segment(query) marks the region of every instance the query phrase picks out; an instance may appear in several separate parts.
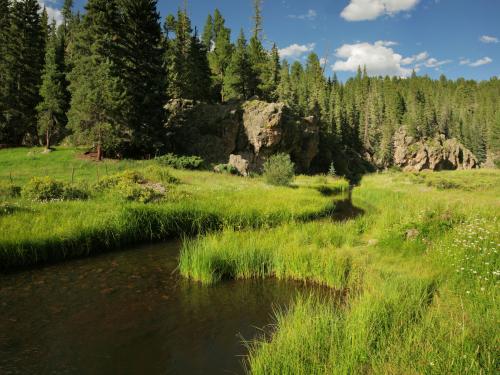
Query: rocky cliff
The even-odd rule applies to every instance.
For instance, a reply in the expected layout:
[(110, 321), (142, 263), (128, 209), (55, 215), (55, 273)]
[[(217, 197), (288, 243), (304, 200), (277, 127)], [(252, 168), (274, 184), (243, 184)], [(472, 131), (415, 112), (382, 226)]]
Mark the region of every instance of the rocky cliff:
[(424, 170), (431, 170), (435, 171), (444, 170), (454, 170), (473, 169), (478, 167), (478, 162), (474, 154), (455, 139), (446, 139), (444, 135), (440, 135), (432, 139), (416, 140), (405, 132), (403, 128), (396, 133), (394, 140), (394, 164), (399, 167), (403, 168), (404, 171), (417, 172)]
[(303, 118), (295, 116), (283, 103), (268, 103), (256, 100), (241, 102), (232, 102), (225, 104), (210, 104), (194, 102), (189, 100), (172, 100), (166, 105), (167, 119), (165, 126), (170, 149), (175, 153), (199, 155), (209, 162), (216, 163), (226, 163), (231, 162), (241, 173), (245, 175), (253, 171), (259, 171), (268, 157), (278, 152), (282, 152), (290, 154), (299, 172), (305, 172), (309, 170), (311, 162), (318, 153), (319, 145), (319, 126), (313, 117)]

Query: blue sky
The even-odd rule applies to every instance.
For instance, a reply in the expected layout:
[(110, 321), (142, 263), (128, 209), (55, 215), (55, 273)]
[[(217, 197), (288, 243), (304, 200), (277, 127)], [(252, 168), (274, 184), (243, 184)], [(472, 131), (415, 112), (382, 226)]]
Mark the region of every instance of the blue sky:
[[(366, 65), (370, 74), (408, 76), (414, 68), (421, 75), (426, 74), (436, 78), (441, 74), (454, 79), (460, 77), (481, 80), (500, 75), (500, 0), (280, 0), (263, 0), (264, 32), (266, 43), (276, 42), (282, 53), (290, 62), (296, 59), (303, 61), (309, 51), (314, 51), (325, 61), (327, 73), (332, 74), (334, 70), (343, 81), (350, 76), (358, 65)], [(217, 8), (222, 12), (235, 38), (242, 26), (247, 33), (251, 30), (252, 0), (188, 0), (188, 10), (194, 26), (202, 29), (208, 14)], [(184, 0), (159, 0), (159, 9), (162, 16), (175, 11), (183, 4)], [(46, 5), (57, 9), (62, 0), (45, 0)], [(82, 8), (85, 0), (75, 0), (76, 8)]]

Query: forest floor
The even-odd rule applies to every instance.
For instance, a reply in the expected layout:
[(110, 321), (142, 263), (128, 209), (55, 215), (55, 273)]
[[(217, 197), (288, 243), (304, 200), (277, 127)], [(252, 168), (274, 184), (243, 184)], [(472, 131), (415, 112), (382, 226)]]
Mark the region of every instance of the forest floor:
[[(255, 374), (328, 374), (367, 373), (392, 374), (495, 373), (498, 369), (500, 259), (498, 253), (500, 249), (500, 172), (484, 170), (413, 174), (384, 173), (365, 176), (352, 193), (353, 217), (335, 221), (332, 216), (343, 201), (335, 194), (348, 189), (346, 180), (321, 177), (297, 177), (293, 187), (270, 187), (260, 178), (243, 178), (206, 172), (164, 170), (153, 161), (107, 161), (99, 163), (78, 159), (79, 149), (60, 149), (48, 155), (39, 154), (41, 150), (0, 150), (0, 183), (4, 192), (0, 202), (0, 268), (7, 269), (86, 255), (139, 242), (165, 239), (171, 236), (200, 234), (184, 241), (179, 268), (184, 277), (206, 284), (220, 283), (228, 279), (261, 278), (273, 277), (321, 284), (341, 292), (342, 302), (308, 294), (296, 300), (288, 311), (276, 311), (275, 333), (250, 344), (248, 366)], [(90, 190), (88, 200), (34, 202), (24, 197), (6, 197), (12, 186), (24, 187), (33, 176), (49, 176)], [(164, 182), (167, 192), (163, 199), (152, 204), (124, 200), (111, 190), (95, 189), (111, 177), (132, 171), (140, 171), (148, 180)]]

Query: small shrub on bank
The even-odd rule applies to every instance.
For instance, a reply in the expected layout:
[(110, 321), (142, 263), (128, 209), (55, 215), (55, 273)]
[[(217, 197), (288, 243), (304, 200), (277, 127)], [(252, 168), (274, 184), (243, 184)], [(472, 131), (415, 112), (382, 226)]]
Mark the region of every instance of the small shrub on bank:
[(88, 193), (81, 188), (74, 185), (67, 184), (63, 182), (55, 180), (50, 177), (34, 177), (26, 184), (22, 190), (22, 195), (29, 200), (40, 202), (45, 202), (57, 200), (69, 200), (88, 199)]
[(179, 184), (180, 180), (172, 174), (168, 167), (152, 165), (147, 167), (144, 171), (145, 175), (153, 180), (158, 181), (165, 185), (168, 184)]
[(145, 179), (143, 175), (136, 171), (127, 170), (121, 173), (110, 176), (106, 176), (97, 183), (96, 188), (99, 190), (104, 190), (116, 187), (120, 182), (130, 183), (133, 184), (137, 184), (144, 183)]
[(159, 185), (158, 186), (148, 185), (142, 185), (124, 181), (120, 181), (113, 190), (114, 193), (121, 198), (128, 201), (133, 201), (143, 203), (148, 203), (160, 200), (165, 197), (165, 192), (163, 187)]
[(217, 173), (234, 175), (238, 175), (239, 173), (237, 169), (232, 165), (228, 164), (220, 164), (214, 167), (214, 171)]
[(19, 197), (21, 194), (21, 187), (10, 183), (6, 184), (0, 184), (0, 197), (13, 198)]
[(157, 163), (163, 166), (167, 166), (176, 169), (198, 170), (202, 168), (204, 161), (201, 157), (195, 156), (179, 156), (172, 154), (167, 154), (156, 158)]
[(277, 154), (269, 158), (264, 165), (264, 175), (266, 182), (272, 185), (283, 186), (289, 186), (293, 180), (295, 175), (294, 170), (294, 164), (291, 160), (289, 155), (285, 154)]

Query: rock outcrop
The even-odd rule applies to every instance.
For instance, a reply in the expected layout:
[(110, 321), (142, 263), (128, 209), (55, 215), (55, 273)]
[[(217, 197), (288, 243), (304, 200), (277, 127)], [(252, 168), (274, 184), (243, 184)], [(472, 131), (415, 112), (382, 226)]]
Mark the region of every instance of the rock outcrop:
[(229, 163), (239, 170), (241, 174), (246, 175), (251, 172), (260, 170), (269, 156), (281, 152), (290, 154), (299, 172), (305, 172), (309, 169), (311, 162), (318, 153), (319, 149), (319, 127), (314, 117), (302, 118), (296, 116), (282, 103), (268, 103), (257, 100), (242, 102), (232, 102), (224, 104), (210, 104), (194, 102), (189, 100), (171, 100), (166, 107), (168, 121), (165, 125), (170, 148), (174, 153), (197, 155), (212, 163)]
[(394, 143), (394, 164), (405, 171), (414, 172), (418, 172), (424, 170), (431, 170), (435, 171), (444, 170), (454, 170), (473, 169), (478, 167), (478, 161), (474, 154), (455, 139), (446, 139), (444, 135), (440, 135), (432, 139), (416, 140), (405, 132), (403, 128), (395, 134)]

